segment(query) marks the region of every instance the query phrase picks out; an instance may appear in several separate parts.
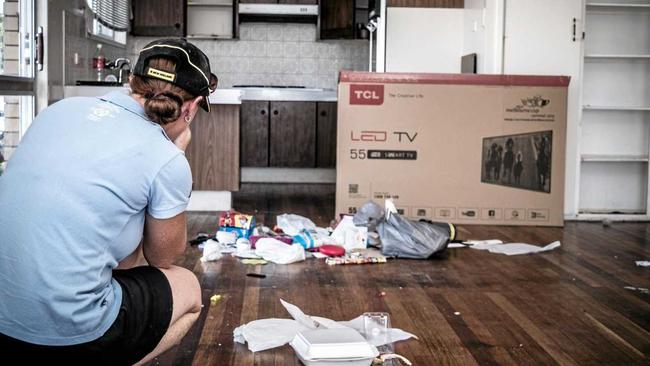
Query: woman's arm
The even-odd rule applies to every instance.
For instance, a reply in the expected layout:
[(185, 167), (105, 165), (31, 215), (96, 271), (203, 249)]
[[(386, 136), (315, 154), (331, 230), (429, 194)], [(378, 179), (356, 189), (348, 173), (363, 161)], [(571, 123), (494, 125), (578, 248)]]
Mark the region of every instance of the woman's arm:
[(143, 247), (144, 257), (151, 266), (162, 268), (169, 268), (173, 263), (185, 250), (187, 239), (186, 214), (184, 212), (168, 219), (157, 219), (146, 213), (144, 232)]

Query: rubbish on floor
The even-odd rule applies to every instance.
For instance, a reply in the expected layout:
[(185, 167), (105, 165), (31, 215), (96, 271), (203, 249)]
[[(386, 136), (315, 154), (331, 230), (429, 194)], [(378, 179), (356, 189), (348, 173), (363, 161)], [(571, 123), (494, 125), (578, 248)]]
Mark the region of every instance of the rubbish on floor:
[[(363, 315), (349, 321), (341, 321), (339, 322), (324, 318), (306, 315), (296, 306), (287, 302), (280, 300), (282, 304), (289, 313), (293, 319), (283, 319), (273, 318), (256, 320), (240, 326), (234, 329), (233, 334), (235, 342), (248, 345), (249, 350), (256, 352), (282, 346), (290, 342), (300, 331), (304, 331), (316, 329), (351, 328), (359, 332), (363, 332), (364, 328)], [(396, 342), (412, 338), (417, 338), (412, 334), (396, 328), (390, 328), (386, 331), (391, 342)], [(368, 342), (374, 346), (381, 346), (381, 344), (376, 344)]]
[(553, 242), (543, 247), (524, 243), (513, 243), (503, 244), (502, 242), (496, 243), (474, 244), (470, 245), (470, 249), (487, 250), (492, 253), (497, 253), (509, 255), (519, 255), (545, 252), (552, 250), (561, 246), (560, 240)]
[(278, 227), (286, 234), (290, 236), (295, 236), (302, 232), (303, 230), (312, 231), (316, 229), (316, 225), (309, 219), (299, 215), (291, 214), (283, 214), (276, 217)]
[(345, 248), (342, 247), (337, 245), (332, 245), (326, 244), (326, 245), (319, 246), (318, 251), (326, 256), (331, 257), (339, 257), (345, 255)]
[[(255, 227), (255, 216), (243, 214), (232, 210), (220, 214), (219, 221), (219, 229), (217, 233), (217, 237), (220, 242), (223, 242), (219, 238), (219, 232), (225, 232), (236, 233), (236, 238), (249, 238)], [(223, 238), (230, 240), (230, 238)]]
[(269, 261), (280, 264), (288, 264), (305, 260), (305, 252), (303, 247), (299, 244), (288, 245), (280, 241), (273, 238), (261, 238), (256, 243), (255, 254)]
[(313, 230), (303, 230), (299, 233), (293, 237), (293, 241), (301, 245), (306, 249), (312, 249), (318, 247), (322, 245), (332, 244), (336, 244), (336, 241), (330, 237), (330, 233), (325, 229), (321, 228), (317, 228)]
[(269, 235), (263, 234), (265, 235), (253, 235), (249, 237), (249, 239), (251, 243), (251, 248), (255, 248), (257, 241), (262, 238), (269, 237), (270, 237), (283, 242), (286, 244), (291, 245), (293, 242), (293, 238), (289, 236), (276, 234), (274, 235)]
[(261, 259), (262, 257), (256, 253), (256, 251), (252, 249), (248, 249), (250, 250), (235, 251), (230, 255), (243, 259)]
[(306, 254), (308, 257), (309, 258), (314, 258), (321, 259), (328, 258), (329, 256), (320, 252), (317, 252), (313, 251), (311, 252), (306, 252)]
[(358, 226), (367, 226), (369, 231), (375, 231), (377, 224), (383, 219), (384, 215), (384, 209), (378, 204), (373, 201), (368, 201), (361, 206), (356, 213), (353, 218), (353, 223)]
[(363, 336), (356, 330), (349, 328), (334, 328), (332, 329), (320, 329), (301, 331), (297, 334), (290, 343), (299, 359), (307, 366), (318, 365), (337, 364), (365, 366), (371, 365), (375, 357), (380, 356), (376, 347), (369, 344)]
[(247, 258), (246, 259), (242, 259), (241, 263), (248, 265), (263, 265), (268, 264), (268, 261), (263, 259), (259, 259)]
[(379, 362), (383, 364), (390, 360), (394, 359), (398, 359), (404, 364), (407, 366), (412, 366), (412, 362), (403, 356), (396, 354), (393, 353), (389, 354), (383, 354), (379, 356)]
[(352, 216), (344, 216), (332, 233), (331, 236), (337, 244), (343, 246), (348, 251), (359, 248), (367, 248), (367, 240), (368, 228), (357, 226), (354, 224)]
[(220, 243), (213, 239), (209, 239), (204, 243), (203, 254), (200, 260), (203, 262), (214, 261), (218, 260), (222, 258), (221, 247)]
[(253, 273), (248, 273), (245, 275), (249, 277), (262, 278), (266, 278), (266, 276), (265, 274)]
[(216, 294), (210, 297), (211, 306), (212, 305), (216, 305), (216, 303), (223, 297), (220, 295)]
[(462, 243), (449, 243), (447, 246), (448, 249), (459, 248), (464, 248), (468, 246)]
[(650, 267), (650, 261), (637, 261), (635, 262), (637, 266), (644, 267)]
[(192, 245), (197, 245), (203, 243), (209, 239), (216, 239), (215, 236), (205, 233), (198, 233), (196, 237), (194, 239), (190, 240), (189, 239), (189, 244)]
[(491, 245), (503, 244), (503, 241), (496, 239), (490, 239), (488, 240), (469, 240), (463, 241), (463, 244), (473, 245), (477, 246), (486, 245), (484, 246)]
[(226, 231), (222, 231), (221, 228), (220, 229), (216, 234), (216, 238), (218, 242), (225, 244), (235, 244), (238, 237), (237, 233), (233, 232)]
[(344, 257), (330, 257), (325, 259), (326, 265), (337, 265), (360, 264), (379, 264), (388, 262), (386, 257), (375, 257), (357, 256), (353, 256), (347, 255)]
[(629, 286), (625, 286), (624, 289), (641, 292), (642, 293), (646, 294), (650, 293), (648, 288), (637, 287)]
[(245, 252), (251, 250), (251, 244), (249, 240), (245, 238), (238, 238), (236, 242), (236, 248), (237, 252)]
[(434, 254), (445, 250), (449, 241), (455, 239), (455, 228), (452, 224), (416, 221), (408, 220), (397, 213), (397, 210), (392, 201), (386, 199), (386, 220), (381, 222), (378, 226), (378, 231), (382, 244), (382, 253), (387, 256), (391, 256), (404, 258), (425, 259)]

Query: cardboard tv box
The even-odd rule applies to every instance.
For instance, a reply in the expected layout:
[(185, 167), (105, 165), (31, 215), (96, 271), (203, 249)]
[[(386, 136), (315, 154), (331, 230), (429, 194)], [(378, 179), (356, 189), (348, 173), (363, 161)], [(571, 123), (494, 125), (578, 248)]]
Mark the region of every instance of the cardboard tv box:
[(336, 213), (354, 213), (362, 204), (371, 199), (381, 204), (387, 199), (392, 199), (400, 212), (410, 218), (471, 224), (563, 226), (567, 91), (569, 76), (535, 76), (342, 72), (339, 77), (338, 100)]

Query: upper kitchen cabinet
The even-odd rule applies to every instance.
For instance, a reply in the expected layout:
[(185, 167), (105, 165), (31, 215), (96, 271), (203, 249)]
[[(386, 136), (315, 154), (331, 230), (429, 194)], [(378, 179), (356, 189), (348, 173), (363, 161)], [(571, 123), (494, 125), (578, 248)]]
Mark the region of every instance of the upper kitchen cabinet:
[(216, 39), (226, 39), (237, 38), (237, 26), (236, 0), (191, 0), (188, 2), (187, 15), (187, 38)]
[(419, 7), (426, 8), (464, 8), (464, 0), (387, 0), (387, 7), (404, 7), (415, 8)]
[(133, 13), (132, 34), (136, 36), (186, 36), (186, 19), (187, 1), (183, 0), (132, 0)]
[(299, 4), (312, 5), (316, 5), (318, 4), (318, 0), (239, 0), (240, 3), (244, 3), (244, 4), (248, 3), (265, 4)]
[(327, 0), (320, 3), (320, 39), (366, 39), (370, 36), (365, 24), (368, 23), (370, 11), (375, 8), (375, 0)]

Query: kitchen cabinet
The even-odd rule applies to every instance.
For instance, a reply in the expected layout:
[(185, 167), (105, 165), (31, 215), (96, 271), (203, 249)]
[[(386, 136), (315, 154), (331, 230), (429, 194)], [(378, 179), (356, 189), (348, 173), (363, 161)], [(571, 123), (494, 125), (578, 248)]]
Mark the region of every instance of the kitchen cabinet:
[(252, 3), (273, 4), (301, 4), (314, 5), (318, 4), (318, 0), (241, 0), (238, 2), (243, 3)]
[(269, 166), (274, 167), (292, 167), (311, 168), (315, 167), (316, 151), (316, 123), (315, 119), (316, 111), (316, 102), (277, 102), (270, 102), (270, 133)]
[(240, 110), (240, 105), (212, 105), (210, 114), (200, 110), (191, 125), (192, 140), (185, 153), (191, 168), (193, 180), (193, 190), (218, 191), (239, 191), (239, 182), (240, 166), (239, 162)]
[(375, 0), (329, 0), (327, 1), (321, 1), (319, 10), (320, 24), (320, 39), (367, 39), (369, 34), (366, 30), (365, 27), (369, 19), (369, 14), (371, 10), (375, 9)]
[(132, 29), (131, 33), (135, 36), (185, 36), (186, 32), (186, 18), (187, 0), (132, 0), (132, 6), (133, 12)]
[(243, 167), (269, 167), (269, 101), (243, 101), (241, 108), (241, 157), (240, 162)]
[(413, 8), (417, 7), (434, 8), (464, 8), (464, 0), (387, 0), (387, 7), (408, 7)]
[(323, 102), (317, 104), (317, 121), (316, 162), (316, 167), (321, 168), (334, 168), (336, 165), (336, 141), (337, 137), (336, 133), (337, 129), (337, 103), (331, 102)]

